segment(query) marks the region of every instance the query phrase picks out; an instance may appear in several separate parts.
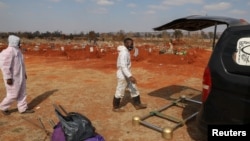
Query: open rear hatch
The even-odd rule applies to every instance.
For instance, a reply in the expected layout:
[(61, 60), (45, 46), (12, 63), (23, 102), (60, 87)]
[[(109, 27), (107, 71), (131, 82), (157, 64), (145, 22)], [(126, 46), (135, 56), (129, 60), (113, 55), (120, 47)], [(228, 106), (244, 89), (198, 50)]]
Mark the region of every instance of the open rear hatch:
[[(246, 20), (242, 19), (232, 18), (228, 17), (216, 16), (207, 16), (195, 15), (191, 15), (193, 16), (189, 16), (177, 19), (165, 24), (158, 27), (152, 28), (156, 31), (159, 31), (173, 29), (178, 29), (190, 31), (195, 31), (204, 29), (210, 27), (215, 26), (214, 31), (214, 35), (216, 35), (217, 29), (217, 25), (227, 25), (227, 27), (242, 25), (247, 25), (249, 24)], [(213, 46), (214, 48), (215, 38), (217, 36), (214, 36), (214, 39)]]

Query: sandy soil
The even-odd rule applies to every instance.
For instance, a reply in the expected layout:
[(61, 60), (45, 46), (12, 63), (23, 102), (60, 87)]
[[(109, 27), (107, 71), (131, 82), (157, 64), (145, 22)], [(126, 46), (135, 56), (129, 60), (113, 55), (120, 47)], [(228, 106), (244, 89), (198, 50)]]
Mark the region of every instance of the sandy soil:
[[(133, 106), (128, 92), (126, 95), (123, 102), (125, 113), (116, 113), (112, 112), (112, 100), (114, 95), (116, 84), (116, 60), (117, 54), (115, 50), (111, 50), (103, 53), (97, 52), (89, 53), (87, 49), (83, 50), (51, 51), (47, 50), (37, 51), (28, 51), (24, 52), (28, 78), (27, 81), (27, 91), (29, 106), (35, 110), (35, 113), (26, 115), (18, 113), (14, 102), (10, 110), (12, 111), (11, 116), (5, 116), (0, 113), (0, 141), (49, 141), (51, 133), (54, 129), (49, 125), (49, 120), (53, 120), (56, 124), (59, 121), (55, 114), (53, 104), (60, 104), (69, 112), (78, 112), (87, 116), (96, 128), (97, 132), (103, 136), (106, 141), (165, 141), (160, 132), (154, 130), (141, 125), (133, 127), (132, 118), (136, 116), (142, 117), (169, 104), (176, 99), (183, 95), (196, 100), (200, 100), (202, 78), (204, 68), (212, 51), (194, 48), (188, 50), (187, 55), (175, 55), (165, 54), (159, 55), (158, 51), (154, 51), (150, 53), (144, 48), (140, 48), (140, 54), (138, 58), (133, 58), (132, 67), (132, 71), (138, 82), (138, 87), (141, 93), (141, 101), (148, 104), (148, 108), (143, 110), (136, 110)], [(197, 141), (201, 140), (199, 135), (195, 127), (195, 119), (189, 121), (174, 131), (171, 141)], [(173, 107), (163, 111), (162, 113), (173, 116), (180, 119), (184, 119), (199, 109), (200, 105), (198, 104), (187, 103), (186, 108)], [(170, 127), (174, 127), (174, 123), (154, 116), (145, 120), (161, 128)], [(0, 83), (0, 99), (3, 99), (5, 95), (5, 88), (2, 80)], [(48, 135), (40, 126), (39, 117), (49, 133)]]

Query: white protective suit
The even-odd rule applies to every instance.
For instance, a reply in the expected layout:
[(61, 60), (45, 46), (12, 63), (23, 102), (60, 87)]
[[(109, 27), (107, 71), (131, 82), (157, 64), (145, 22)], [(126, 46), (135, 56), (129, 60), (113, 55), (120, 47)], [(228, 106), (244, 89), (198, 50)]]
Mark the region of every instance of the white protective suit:
[[(0, 104), (0, 109), (4, 111), (8, 109), (12, 103), (16, 100), (17, 102), (18, 111), (21, 113), (25, 111), (28, 108), (26, 100), (26, 73), (25, 66), (22, 53), (19, 47), (20, 39), (19, 37), (12, 35), (10, 35), (8, 39), (9, 44), (7, 48), (3, 50), (0, 54), (0, 66), (2, 71), (3, 77), (5, 83), (6, 91), (7, 92), (6, 96)], [(8, 85), (7, 83), (7, 79), (11, 79), (13, 80), (13, 84), (12, 85)]]
[(127, 87), (129, 89), (131, 93), (131, 97), (135, 97), (139, 95), (139, 90), (138, 92), (136, 84), (130, 83), (132, 82), (128, 79), (131, 75), (132, 76), (130, 68), (131, 68), (131, 62), (129, 50), (124, 46), (118, 46), (117, 51), (118, 49), (119, 55), (118, 53), (117, 64), (117, 79), (118, 83), (117, 84), (115, 95), (116, 98), (121, 98), (125, 95), (124, 94)]

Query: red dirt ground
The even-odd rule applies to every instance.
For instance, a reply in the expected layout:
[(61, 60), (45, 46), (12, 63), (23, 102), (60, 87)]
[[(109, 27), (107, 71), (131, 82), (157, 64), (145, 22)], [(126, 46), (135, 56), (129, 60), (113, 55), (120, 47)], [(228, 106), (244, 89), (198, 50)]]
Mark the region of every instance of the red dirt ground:
[[(99, 133), (108, 141), (141, 141), (164, 140), (159, 133), (150, 129), (140, 126), (135, 127), (131, 125), (133, 116), (144, 116), (150, 112), (160, 108), (182, 95), (198, 100), (200, 100), (202, 78), (204, 69), (211, 53), (211, 51), (195, 47), (187, 49), (187, 55), (159, 54), (159, 50), (153, 46), (145, 45), (139, 47), (139, 56), (132, 59), (132, 71), (138, 82), (138, 87), (141, 93), (142, 102), (148, 103), (148, 109), (136, 111), (129, 100), (129, 96), (125, 96), (123, 104), (126, 112), (121, 114), (112, 112), (112, 100), (116, 85), (116, 62), (117, 54), (116, 49), (106, 47), (103, 52), (95, 48), (94, 52), (89, 52), (89, 45), (82, 49), (72, 49), (74, 46), (66, 46), (64, 51), (56, 49), (50, 49), (47, 44), (42, 44), (39, 51), (35, 51), (30, 48), (34, 45), (24, 44), (24, 54), (28, 76), (27, 85), (27, 90), (29, 105), (37, 111), (33, 114), (29, 115), (21, 115), (16, 110), (16, 106), (14, 103), (11, 110), (14, 112), (8, 117), (0, 115), (0, 128), (2, 129), (0, 135), (0, 140), (7, 141), (36, 141), (49, 140), (50, 136), (45, 134), (45, 132), (38, 127), (39, 123), (36, 119), (39, 117), (43, 119), (47, 126), (46, 127), (50, 133), (53, 131), (46, 123), (49, 118), (58, 121), (53, 110), (52, 103), (61, 104), (68, 111), (80, 112), (90, 118)], [(195, 121), (193, 120), (188, 124), (181, 127), (174, 131), (172, 141), (184, 141), (201, 140), (195, 128)], [(199, 108), (199, 104), (195, 106), (191, 104), (183, 109), (172, 109), (166, 113), (183, 118)], [(153, 118), (148, 120), (160, 126), (167, 126), (172, 125), (164, 121)], [(0, 93), (0, 100), (5, 96), (5, 89), (2, 81), (1, 83)], [(154, 49), (149, 54), (149, 48)], [(58, 49), (61, 45), (56, 45)]]

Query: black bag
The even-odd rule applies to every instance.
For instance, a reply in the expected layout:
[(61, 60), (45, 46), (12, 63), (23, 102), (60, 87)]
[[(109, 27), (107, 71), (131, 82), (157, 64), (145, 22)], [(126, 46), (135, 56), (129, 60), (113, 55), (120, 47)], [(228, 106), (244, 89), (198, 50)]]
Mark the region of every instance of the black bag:
[(79, 113), (73, 112), (67, 113), (66, 116), (60, 113), (60, 111), (56, 108), (55, 110), (56, 114), (59, 119), (63, 130), (67, 141), (82, 141), (89, 138), (93, 137), (96, 135), (95, 130), (95, 126), (94, 128), (90, 120), (85, 116)]

